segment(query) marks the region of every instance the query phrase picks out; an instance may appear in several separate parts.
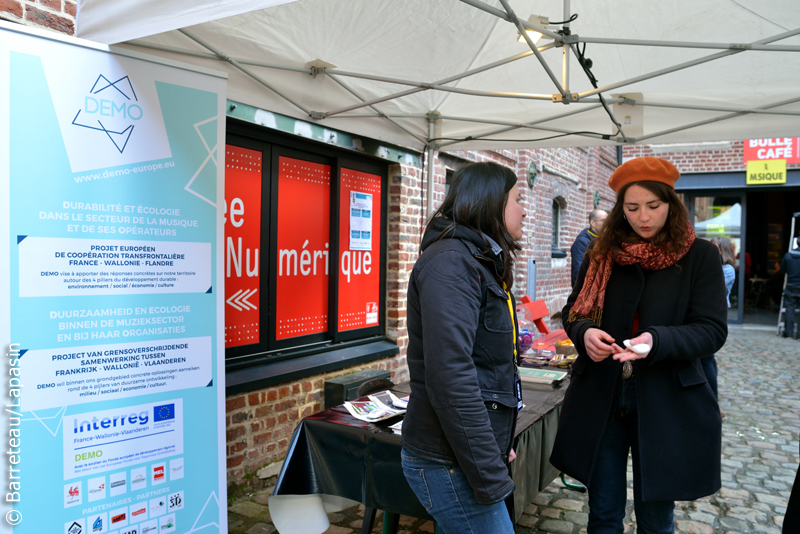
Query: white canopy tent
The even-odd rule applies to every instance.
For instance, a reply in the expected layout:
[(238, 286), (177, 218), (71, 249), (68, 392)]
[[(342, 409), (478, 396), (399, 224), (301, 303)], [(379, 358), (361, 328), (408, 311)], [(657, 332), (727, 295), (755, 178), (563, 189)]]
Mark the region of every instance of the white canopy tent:
[[(798, 135), (800, 108), (800, 4), (795, 0), (676, 0), (669, 2), (558, 0), (297, 0), (139, 0), (132, 2), (82, 0), (78, 9), (78, 36), (101, 42), (135, 44), (157, 54), (229, 71), (229, 98), (275, 112), (417, 149), (432, 143), (450, 149), (643, 143), (696, 142)], [(575, 14), (579, 17), (568, 24), (552, 24), (536, 50), (517, 41), (518, 31), (532, 13), (560, 22)], [(593, 87), (575, 55), (583, 46), (599, 89)], [(621, 126), (620, 132), (600, 102), (601, 94)], [(642, 133), (636, 133), (636, 109), (643, 109)], [(428, 118), (440, 119), (431, 135)], [(636, 93), (619, 106), (624, 101), (611, 95)], [(570, 36), (553, 32), (569, 27)]]
[[(800, 129), (800, 5), (797, 0), (675, 0), (669, 2), (562, 0), (141, 0), (80, 0), (77, 27), (78, 36), (110, 44), (119, 43), (159, 55), (229, 72), (228, 98), (262, 109), (417, 150), (579, 146), (608, 144), (696, 142), (797, 136)], [(516, 40), (523, 28), (542, 30), (545, 36), (538, 44)], [(533, 15), (549, 17), (549, 26), (542, 20)]]
[(732, 239), (740, 237), (741, 227), (741, 217), (742, 209), (740, 203), (734, 203), (729, 209), (717, 216), (704, 221), (699, 222), (694, 225), (695, 231), (699, 237), (709, 237), (718, 236), (727, 237)]

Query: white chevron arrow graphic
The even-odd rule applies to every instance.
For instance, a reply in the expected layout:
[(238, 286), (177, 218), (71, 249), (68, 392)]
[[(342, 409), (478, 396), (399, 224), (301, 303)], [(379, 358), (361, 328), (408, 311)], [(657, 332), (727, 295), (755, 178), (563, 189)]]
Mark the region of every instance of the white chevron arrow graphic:
[(245, 311), (249, 308), (256, 309), (258, 307), (246, 300), (258, 291), (257, 288), (252, 290), (239, 290), (226, 300), (226, 303), (230, 305), (239, 311)]
[(226, 300), (226, 303), (230, 305), (239, 311), (242, 311), (242, 308), (241, 308), (236, 304), (231, 301), (241, 294), (240, 293), (245, 290), (239, 290), (234, 294)]
[(236, 301), (240, 301), (242, 305), (246, 305), (250, 306), (254, 311), (258, 307), (248, 301), (249, 298), (255, 294), (258, 290), (257, 288), (252, 290), (247, 296), (243, 295)]

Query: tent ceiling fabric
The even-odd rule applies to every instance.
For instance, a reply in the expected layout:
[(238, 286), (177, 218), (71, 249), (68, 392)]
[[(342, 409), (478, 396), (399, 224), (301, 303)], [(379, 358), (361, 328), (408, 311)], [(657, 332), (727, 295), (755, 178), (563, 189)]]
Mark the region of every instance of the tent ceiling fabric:
[[(577, 101), (566, 104), (551, 101), (563, 79), (563, 47), (546, 38), (539, 41), (540, 54), (552, 72), (550, 76), (526, 43), (517, 42), (518, 30), (508, 14), (508, 8), (523, 22), (533, 13), (563, 22), (566, 2), (551, 0), (299, 0), (287, 3), (198, 0), (143, 0), (124, 18), (106, 17), (114, 0), (86, 0), (80, 4), (78, 36), (111, 44), (125, 38), (124, 46), (229, 72), (228, 98), (260, 108), (419, 150), (429, 138), (428, 112), (441, 114), (435, 130), (436, 145), (452, 150), (550, 146), (583, 146), (631, 142), (651, 144), (797, 136), (800, 129), (800, 6), (797, 0), (677, 0), (666, 2), (567, 0), (569, 13), (579, 15), (569, 26), (576, 44), (569, 48), (567, 93), (579, 95)], [(616, 118), (626, 132), (625, 115), (631, 109), (643, 110), (642, 134), (620, 136), (575, 56), (574, 48), (584, 46), (602, 95), (613, 112), (619, 99), (611, 95), (641, 93), (634, 106), (617, 106)], [(661, 41), (661, 46), (620, 44), (618, 40)], [(334, 66), (311, 74), (315, 59)], [(363, 106), (362, 101), (378, 101), (371, 107)], [(673, 70), (690, 61), (695, 66)], [(154, 14), (145, 6), (160, 6)], [(503, 65), (481, 70), (497, 61)], [(163, 12), (174, 15), (164, 22)]]

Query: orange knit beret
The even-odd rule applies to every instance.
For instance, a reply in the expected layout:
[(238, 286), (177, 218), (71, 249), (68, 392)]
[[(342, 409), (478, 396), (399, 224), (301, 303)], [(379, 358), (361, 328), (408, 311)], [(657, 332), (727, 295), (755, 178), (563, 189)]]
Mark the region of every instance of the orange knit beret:
[(609, 179), (609, 187), (617, 193), (624, 186), (631, 183), (643, 181), (651, 181), (660, 182), (670, 186), (674, 189), (674, 184), (680, 176), (680, 173), (673, 164), (666, 160), (655, 157), (640, 157), (629, 160), (615, 170)]

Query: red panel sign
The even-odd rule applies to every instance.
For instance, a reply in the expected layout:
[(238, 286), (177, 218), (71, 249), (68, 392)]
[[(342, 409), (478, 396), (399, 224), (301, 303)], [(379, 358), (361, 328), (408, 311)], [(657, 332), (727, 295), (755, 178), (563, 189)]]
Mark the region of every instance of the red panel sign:
[(778, 138), (776, 139), (762, 139), (748, 140), (744, 142), (744, 162), (763, 160), (774, 160), (785, 159), (787, 163), (800, 163), (800, 138)]
[[(343, 168), (341, 172), (339, 233), (340, 255), (339, 259), (338, 306), (338, 332), (379, 325), (379, 321), (381, 236), (380, 231), (381, 197), (381, 176)], [(365, 214), (363, 209), (350, 209), (359, 200), (354, 194), (361, 198), (370, 196), (371, 213)], [(359, 217), (366, 218), (371, 218), (371, 227), (365, 231), (355, 231)], [(363, 244), (365, 240), (370, 240), (368, 251)], [(351, 244), (355, 244), (360, 250), (351, 250)]]
[(276, 336), (278, 340), (328, 331), (328, 290), (330, 215), (330, 166), (292, 158), (279, 157), (279, 179), (277, 237)]
[(259, 260), (261, 216), (262, 152), (226, 145), (225, 202), (225, 273), (226, 277), (225, 296), (225, 347), (231, 347), (259, 343), (259, 311), (260, 295)]

